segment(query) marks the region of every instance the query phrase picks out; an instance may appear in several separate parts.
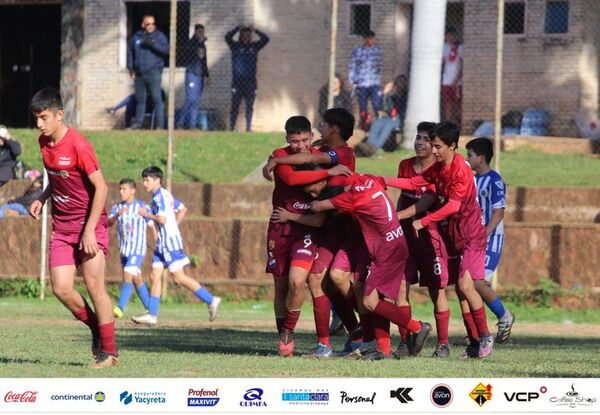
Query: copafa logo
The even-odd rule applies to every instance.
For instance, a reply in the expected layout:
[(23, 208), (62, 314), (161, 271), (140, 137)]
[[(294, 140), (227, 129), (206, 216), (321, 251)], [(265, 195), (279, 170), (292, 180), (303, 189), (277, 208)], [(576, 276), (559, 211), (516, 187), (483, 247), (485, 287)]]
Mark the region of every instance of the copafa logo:
[(267, 403), (261, 399), (264, 392), (262, 388), (252, 388), (247, 390), (243, 396), (243, 400), (239, 402), (241, 407), (266, 407)]

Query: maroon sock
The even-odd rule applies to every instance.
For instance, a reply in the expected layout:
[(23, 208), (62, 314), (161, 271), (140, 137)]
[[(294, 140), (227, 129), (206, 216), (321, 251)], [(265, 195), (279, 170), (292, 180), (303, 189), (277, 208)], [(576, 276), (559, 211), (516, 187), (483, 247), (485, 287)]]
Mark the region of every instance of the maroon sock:
[(479, 338), (477, 328), (474, 321), (473, 316), (470, 312), (468, 313), (463, 312), (463, 320), (467, 333), (468, 336), (471, 342), (477, 342)]
[(406, 342), (408, 339), (408, 335), (409, 333), (406, 327), (402, 327), (398, 326), (399, 332), (402, 340)]
[(355, 330), (358, 325), (358, 321), (354, 312), (352, 305), (341, 294), (337, 293), (331, 297), (331, 301), (339, 317), (348, 333), (350, 333)]
[(360, 319), (361, 325), (363, 329), (363, 342), (369, 342), (375, 339), (375, 336), (373, 320), (373, 313), (366, 313), (364, 314), (360, 314)]
[(294, 311), (287, 309), (287, 312), (285, 320), (283, 324), (283, 329), (288, 331), (292, 331), (293, 332), (296, 326), (300, 316), (300, 310), (294, 310)]
[(98, 325), (97, 318), (94, 312), (88, 304), (84, 300), (85, 306), (79, 310), (73, 313), (74, 316), (88, 326), (93, 333), (98, 333)]
[(375, 308), (374, 312), (379, 315), (396, 324), (400, 327), (408, 327), (411, 317), (410, 307), (408, 306), (399, 307), (386, 301), (379, 300)]
[(390, 333), (390, 322), (385, 318), (375, 314), (373, 317), (373, 322), (375, 337), (377, 341), (378, 350), (387, 355), (391, 354)]
[(436, 326), (438, 338), (438, 344), (448, 344), (449, 342), (448, 336), (449, 328), (449, 324), (450, 310), (443, 311), (434, 313), (436, 322)]
[(115, 325), (113, 320), (111, 322), (98, 325), (98, 328), (101, 340), (102, 348), (102, 352), (111, 354), (118, 357), (118, 353), (116, 348), (115, 333)]
[(473, 320), (474, 320), (479, 338), (483, 337), (490, 336), (490, 332), (487, 325), (486, 315), (484, 305), (480, 309), (472, 311)]
[(330, 347), (329, 338), (329, 328), (330, 308), (329, 299), (325, 295), (321, 295), (321, 296), (313, 298), (313, 309), (316, 331), (318, 341)]
[(281, 333), (282, 329), (283, 331), (284, 320), (285, 322), (285, 317), (276, 317), (276, 325), (278, 333)]

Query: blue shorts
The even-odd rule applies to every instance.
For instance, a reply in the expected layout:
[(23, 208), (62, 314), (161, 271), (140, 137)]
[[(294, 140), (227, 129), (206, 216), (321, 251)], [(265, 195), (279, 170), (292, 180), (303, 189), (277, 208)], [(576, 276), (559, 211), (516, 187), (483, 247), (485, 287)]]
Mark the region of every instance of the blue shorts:
[(121, 256), (121, 262), (123, 269), (123, 271), (131, 275), (136, 276), (141, 275), (141, 269), (144, 259), (144, 255), (131, 255), (129, 256)]
[(190, 264), (189, 260), (185, 253), (181, 249), (176, 251), (168, 251), (162, 252), (154, 251), (153, 256), (152, 267), (155, 268), (164, 267), (166, 266), (170, 272), (175, 272), (181, 269), (186, 265)]
[(490, 282), (492, 278), (494, 272), (497, 268), (501, 257), (501, 252), (495, 252), (490, 250), (486, 250), (485, 261), (485, 281)]

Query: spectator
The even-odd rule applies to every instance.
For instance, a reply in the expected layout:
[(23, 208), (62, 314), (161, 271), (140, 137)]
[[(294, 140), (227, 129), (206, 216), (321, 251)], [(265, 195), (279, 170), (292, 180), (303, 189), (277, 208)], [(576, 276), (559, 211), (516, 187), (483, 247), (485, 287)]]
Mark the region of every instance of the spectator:
[[(251, 25), (247, 27), (240, 25), (229, 31), (225, 36), (225, 40), (231, 51), (232, 57), (232, 96), (230, 118), (230, 129), (234, 131), (242, 98), (245, 100), (246, 110), (246, 131), (252, 131), (252, 126), (253, 106), (256, 95), (257, 85), (256, 72), (257, 74), (257, 61), (258, 53), (269, 41), (269, 37), (264, 33), (256, 29)], [(258, 34), (259, 40), (252, 42), (252, 32)], [(239, 40), (234, 42), (233, 37), (239, 31)]]
[(456, 123), (460, 129), (462, 114), (461, 108), (462, 106), (462, 88), (461, 84), (462, 80), (463, 52), (463, 45), (457, 41), (457, 33), (453, 28), (449, 28), (446, 32), (445, 37), (445, 42), (443, 48), (442, 96), (441, 99), (443, 120)]
[(402, 127), (406, 111), (408, 90), (407, 77), (404, 75), (399, 75), (391, 82), (386, 85), (384, 91), (384, 106), (377, 119), (372, 125), (370, 129), (367, 141), (356, 146), (356, 154), (359, 156), (370, 156), (385, 145), (393, 131)]
[(0, 219), (9, 216), (24, 216), (28, 215), (28, 209), (31, 204), (40, 197), (43, 192), (42, 185), (43, 185), (42, 178), (38, 177), (32, 183), (22, 196), (10, 200), (5, 204), (0, 207)]
[(15, 179), (15, 174), (14, 170), (17, 164), (17, 158), (21, 153), (21, 144), (12, 138), (6, 126), (0, 125), (0, 186), (2, 186), (10, 180)]
[(182, 110), (182, 119), (177, 128), (185, 128), (192, 129), (196, 128), (197, 124), (199, 106), (201, 102), (205, 79), (203, 78), (208, 78), (209, 74), (207, 64), (205, 29), (202, 24), (196, 24), (194, 34), (188, 41), (184, 47), (183, 56), (186, 64), (185, 83), (185, 87), (186, 97), (184, 106)]
[[(333, 92), (334, 100), (332, 108), (342, 108), (346, 110), (350, 113), (352, 113), (352, 100), (351, 95), (346, 86), (346, 83), (340, 74), (336, 73), (333, 82)], [(319, 106), (318, 110), (321, 117), (328, 108), (327, 101), (328, 103), (328, 92), (329, 84), (327, 83), (319, 90)]]
[[(105, 108), (107, 112), (111, 115), (115, 115), (118, 110), (125, 107), (125, 115), (124, 124), (125, 128), (129, 128), (132, 124), (131, 123), (135, 115), (137, 104), (135, 94), (131, 94), (124, 99), (115, 106)], [(152, 100), (150, 96), (147, 96), (145, 110), (146, 114), (153, 113), (154, 109), (154, 105)], [(161, 96), (163, 103), (166, 99), (166, 94), (161, 88)], [(156, 125), (156, 122), (153, 124)]]
[(151, 15), (144, 15), (142, 22), (142, 28), (131, 37), (128, 47), (127, 64), (130, 74), (134, 79), (135, 93), (137, 105), (134, 123), (130, 128), (135, 129), (141, 128), (146, 110), (146, 99), (149, 92), (154, 104), (155, 124), (156, 128), (164, 128), (164, 108), (161, 96), (161, 84), (162, 72), (169, 54), (169, 45), (166, 36), (156, 28), (155, 18)]
[(368, 130), (368, 101), (370, 97), (374, 112), (378, 114), (382, 107), (381, 73), (383, 65), (382, 52), (380, 48), (376, 45), (376, 35), (371, 29), (363, 35), (363, 46), (355, 48), (352, 52), (349, 68), (349, 80), (355, 89), (358, 99), (360, 114), (360, 125), (362, 129)]

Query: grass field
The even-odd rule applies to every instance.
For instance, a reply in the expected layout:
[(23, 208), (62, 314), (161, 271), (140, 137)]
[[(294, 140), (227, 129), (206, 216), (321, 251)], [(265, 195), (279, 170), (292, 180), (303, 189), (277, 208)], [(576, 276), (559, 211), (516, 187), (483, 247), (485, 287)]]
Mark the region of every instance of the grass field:
[[(221, 183), (240, 181), (266, 158), (273, 148), (284, 145), (284, 135), (277, 133), (237, 133), (223, 132), (189, 133), (178, 132), (174, 144), (174, 181), (181, 182), (195, 181)], [(574, 155), (551, 155), (529, 150), (521, 150), (502, 154), (502, 173), (509, 186), (554, 187), (594, 187), (600, 180), (600, 161), (597, 157)], [(88, 132), (84, 133), (95, 147), (105, 175), (109, 181), (117, 181), (126, 176), (137, 178), (144, 167), (153, 164), (164, 167), (166, 163), (166, 133), (145, 131), (119, 131)], [(411, 156), (412, 152), (404, 150), (393, 153), (380, 151), (370, 158), (357, 160), (357, 171), (396, 176), (398, 161)], [(41, 164), (37, 141), (38, 130), (13, 130), (12, 134), (23, 142), (25, 150), (21, 158), (30, 166), (39, 168)]]
[[(276, 339), (273, 326), (271, 305), (267, 302), (224, 303), (218, 321), (208, 324), (206, 308), (198, 304), (169, 304), (161, 306), (160, 326), (155, 328), (138, 327), (124, 319), (117, 322), (117, 340), (122, 360), (121, 367), (100, 371), (92, 371), (86, 367), (90, 360), (89, 348), (90, 332), (76, 320), (52, 297), (44, 301), (10, 297), (0, 301), (0, 377), (302, 377), (600, 377), (600, 368), (594, 358), (600, 339), (600, 310), (583, 313), (570, 313), (564, 310), (537, 308), (512, 308), (518, 319), (511, 340), (508, 344), (497, 346), (491, 358), (485, 360), (457, 361), (462, 346), (454, 345), (449, 360), (430, 359), (436, 336), (429, 340), (421, 357), (398, 361), (363, 362), (340, 359), (317, 360), (306, 357), (315, 343), (310, 304), (305, 306), (300, 323), (300, 332), (296, 337), (297, 351), (305, 356), (286, 358), (275, 357)], [(458, 310), (452, 309), (451, 342), (459, 343), (464, 330), (458, 319)], [(415, 305), (414, 314), (422, 319), (431, 317), (430, 304)], [(143, 311), (138, 303), (131, 303), (126, 312), (126, 317)], [(332, 339), (334, 349), (342, 347), (344, 338), (337, 336)]]

